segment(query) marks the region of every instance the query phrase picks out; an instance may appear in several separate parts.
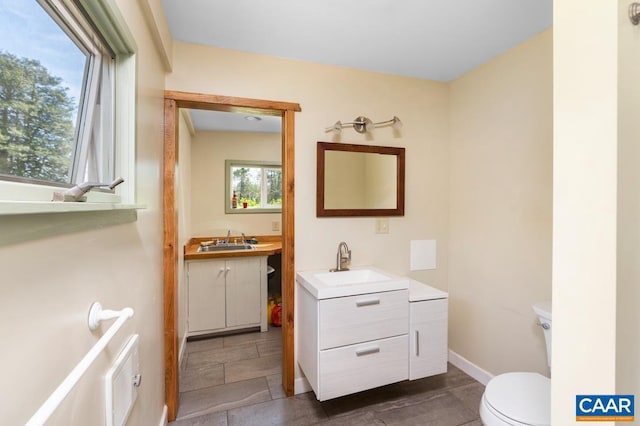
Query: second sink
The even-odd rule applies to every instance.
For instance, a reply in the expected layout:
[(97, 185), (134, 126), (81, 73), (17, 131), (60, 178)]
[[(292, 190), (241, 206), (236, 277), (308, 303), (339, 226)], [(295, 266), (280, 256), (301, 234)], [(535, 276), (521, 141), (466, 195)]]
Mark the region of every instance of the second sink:
[(216, 245), (202, 246), (198, 247), (197, 252), (213, 252), (221, 251), (244, 250), (250, 250), (254, 247), (246, 243), (246, 245)]

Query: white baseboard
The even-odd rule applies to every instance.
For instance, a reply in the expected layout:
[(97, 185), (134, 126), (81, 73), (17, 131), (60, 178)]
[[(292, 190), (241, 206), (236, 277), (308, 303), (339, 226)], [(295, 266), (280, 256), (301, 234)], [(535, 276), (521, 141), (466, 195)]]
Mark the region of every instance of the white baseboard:
[(460, 355), (449, 349), (448, 358), (449, 362), (479, 382), (486, 386), (489, 381), (493, 378), (493, 375), (479, 367)]
[(300, 378), (296, 378), (294, 382), (294, 394), (299, 394), (308, 392), (313, 390), (306, 378), (302, 377)]
[(160, 426), (167, 426), (168, 422), (168, 407), (165, 405), (164, 405), (161, 418), (159, 425)]
[(183, 356), (186, 348), (187, 338), (187, 333), (185, 333), (185, 334), (179, 348), (178, 368), (181, 369), (182, 365)]

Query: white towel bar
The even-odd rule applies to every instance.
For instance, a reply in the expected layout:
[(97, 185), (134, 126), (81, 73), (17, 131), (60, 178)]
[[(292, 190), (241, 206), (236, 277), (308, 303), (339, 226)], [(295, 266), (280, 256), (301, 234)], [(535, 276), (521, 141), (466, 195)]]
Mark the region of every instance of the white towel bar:
[(133, 316), (134, 310), (128, 307), (118, 311), (105, 310), (103, 311), (99, 303), (95, 302), (90, 309), (88, 321), (90, 330), (96, 329), (100, 321), (114, 318), (118, 318), (71, 372), (31, 418), (26, 424), (26, 426), (41, 426), (47, 420), (73, 388), (91, 365), (126, 321)]

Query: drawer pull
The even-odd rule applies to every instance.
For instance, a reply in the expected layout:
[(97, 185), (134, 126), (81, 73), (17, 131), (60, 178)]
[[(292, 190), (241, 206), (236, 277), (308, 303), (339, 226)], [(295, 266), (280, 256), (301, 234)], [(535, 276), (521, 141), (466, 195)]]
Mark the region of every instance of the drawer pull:
[(356, 356), (363, 356), (378, 353), (380, 352), (380, 348), (378, 347), (373, 347), (364, 349), (358, 350), (356, 350)]
[(362, 307), (367, 306), (376, 305), (380, 304), (380, 299), (376, 298), (372, 298), (374, 299), (368, 299), (364, 300), (356, 301), (356, 306), (358, 307)]
[(419, 356), (419, 332), (417, 329), (415, 332), (415, 342), (416, 352), (416, 356)]

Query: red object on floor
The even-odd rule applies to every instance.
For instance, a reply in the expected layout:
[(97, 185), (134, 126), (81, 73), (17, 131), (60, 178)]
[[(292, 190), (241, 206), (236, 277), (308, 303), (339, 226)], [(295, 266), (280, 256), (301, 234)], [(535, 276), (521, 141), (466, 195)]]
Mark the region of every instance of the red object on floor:
[(283, 324), (281, 322), (282, 306), (281, 304), (277, 304), (277, 305), (273, 307), (271, 315), (272, 325), (278, 327), (279, 327)]

